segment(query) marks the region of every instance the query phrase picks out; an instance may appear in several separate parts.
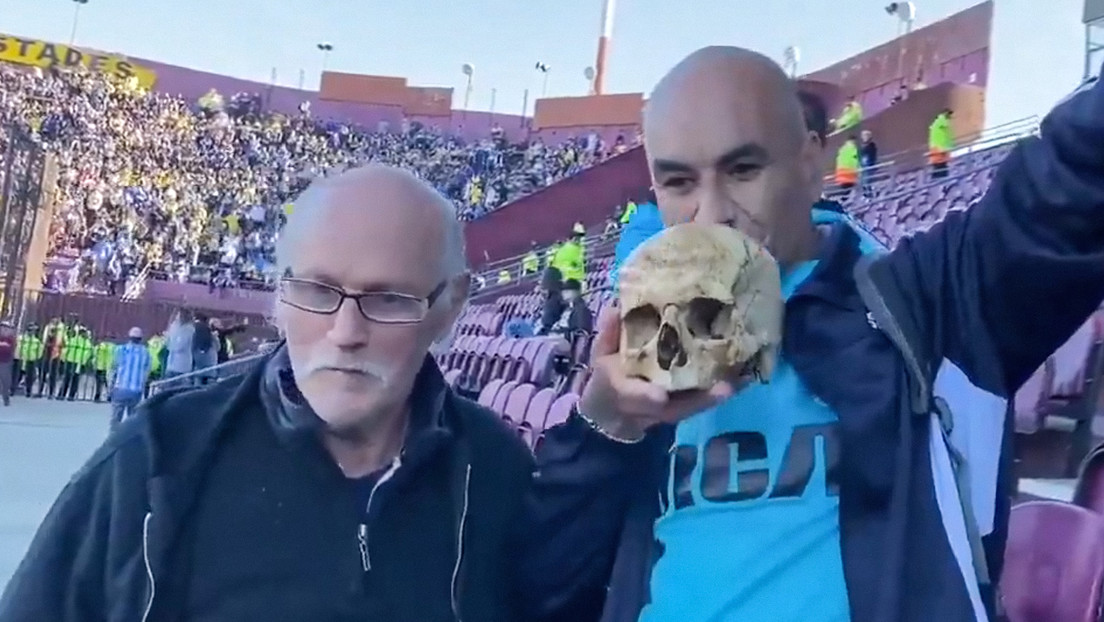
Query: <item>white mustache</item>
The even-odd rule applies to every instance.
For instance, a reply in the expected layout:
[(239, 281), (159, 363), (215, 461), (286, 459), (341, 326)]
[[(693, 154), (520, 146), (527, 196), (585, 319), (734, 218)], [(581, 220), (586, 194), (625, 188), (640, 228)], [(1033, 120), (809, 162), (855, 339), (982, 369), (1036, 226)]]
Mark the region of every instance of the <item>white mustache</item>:
[(391, 369), (387, 366), (368, 361), (355, 361), (343, 360), (338, 357), (328, 355), (315, 357), (308, 363), (305, 373), (309, 375), (319, 371), (330, 369), (355, 372), (374, 377), (385, 383), (391, 376)]

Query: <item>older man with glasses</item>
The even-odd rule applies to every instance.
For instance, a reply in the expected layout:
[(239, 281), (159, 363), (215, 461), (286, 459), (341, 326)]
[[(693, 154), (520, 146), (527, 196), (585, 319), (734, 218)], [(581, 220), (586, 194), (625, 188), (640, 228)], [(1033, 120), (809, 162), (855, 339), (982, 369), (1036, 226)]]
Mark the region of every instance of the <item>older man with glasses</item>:
[(524, 619), (511, 580), (517, 572), (515, 527), (523, 523), (524, 492), (530, 481), (532, 458), (519, 440), (489, 412), (451, 393), (428, 352), (446, 339), (465, 303), (470, 286), (461, 231), (451, 204), (417, 179), (396, 169), (375, 166), (351, 171), (311, 186), (298, 200), (277, 247), (281, 279), (274, 313), (285, 341), (247, 376), (195, 390), (156, 395), (119, 428), (62, 493), (0, 601), (0, 621), (155, 620), (376, 620), (420, 622), (435, 620), (511, 621)]

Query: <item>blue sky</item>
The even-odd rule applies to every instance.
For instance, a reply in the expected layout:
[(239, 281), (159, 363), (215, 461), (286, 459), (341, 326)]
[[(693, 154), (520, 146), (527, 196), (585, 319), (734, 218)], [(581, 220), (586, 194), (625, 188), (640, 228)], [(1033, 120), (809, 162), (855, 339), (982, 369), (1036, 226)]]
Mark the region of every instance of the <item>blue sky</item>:
[[(548, 95), (585, 95), (584, 68), (594, 62), (603, 0), (214, 0), (91, 0), (81, 11), (76, 44), (267, 82), (274, 66), (281, 84), (296, 86), (300, 69), (306, 70), (306, 86), (316, 87), (322, 60), (314, 45), (324, 39), (335, 46), (327, 67), (338, 71), (405, 76), (415, 85), (455, 87), (459, 105), (465, 83), (459, 67), (467, 61), (476, 66), (471, 108), (488, 109), (493, 88), (497, 90), (496, 111), (520, 113), (525, 89), (538, 96), (543, 84), (533, 65), (539, 60), (551, 66)], [(884, 0), (618, 0), (607, 84), (607, 92), (648, 91), (666, 69), (691, 50), (710, 44), (735, 44), (758, 50), (779, 59), (785, 46), (796, 43), (802, 50), (802, 71), (812, 71), (896, 36), (896, 22), (883, 12)], [(66, 43), (69, 39), (74, 13), (72, 0), (0, 0), (0, 32)], [(977, 0), (918, 0), (917, 28), (975, 4)], [(1033, 20), (1026, 8), (1016, 20), (1026, 31)], [(1037, 4), (1043, 0), (997, 0), (1004, 3)], [(1041, 45), (1043, 41), (1017, 41), (1019, 47)]]

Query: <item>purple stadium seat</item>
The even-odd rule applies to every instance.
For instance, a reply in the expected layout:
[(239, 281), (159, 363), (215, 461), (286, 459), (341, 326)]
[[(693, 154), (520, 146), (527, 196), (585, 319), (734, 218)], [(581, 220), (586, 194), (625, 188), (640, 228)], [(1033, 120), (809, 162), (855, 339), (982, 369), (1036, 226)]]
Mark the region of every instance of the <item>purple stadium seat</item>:
[(456, 386), (461, 374), (461, 370), (457, 369), (448, 369), (444, 374), (444, 380), (447, 385), (451, 387), (455, 387)]
[(519, 436), (528, 447), (533, 448), (535, 443), (535, 434), (533, 429), (528, 422), (522, 422), (517, 425), (517, 431)]
[(545, 340), (532, 357), (532, 369), (529, 380), (534, 384), (541, 387), (550, 386), (553, 380), (553, 364), (556, 356), (568, 352), (568, 344), (564, 339)]
[(1009, 622), (1097, 622), (1101, 607), (1101, 595), (1104, 588), (1104, 517), (1075, 505), (1049, 501), (1022, 503), (1012, 509), (1001, 585), (1002, 601)]
[(587, 364), (589, 359), (590, 343), (590, 334), (583, 331), (578, 331), (571, 335), (571, 361), (577, 364)]
[(465, 388), (471, 391), (480, 391), (485, 384), (492, 378), (491, 373), (491, 368), (496, 359), (496, 356), (506, 337), (495, 337), (488, 342), (484, 351), (478, 358), (471, 373), (467, 376), (467, 380), (465, 384)]
[(1050, 372), (1046, 369), (1047, 363), (1040, 367), (1016, 393), (1013, 403), (1015, 418), (1015, 429), (1017, 433), (1030, 434), (1037, 432), (1042, 426), (1045, 416), (1040, 408), (1045, 395), (1049, 392), (1049, 380)]
[(516, 380), (521, 381), (528, 376), (522, 373), (528, 371), (525, 358), (525, 352), (530, 346), (532, 339), (527, 338), (515, 340), (501, 375), (505, 380)]
[(488, 378), (505, 378), (505, 372), (518, 339), (506, 338), (499, 342), (494, 352), (492, 353), (490, 362), (488, 366)]
[(567, 392), (581, 394), (584, 386), (590, 374), (590, 369), (584, 365), (575, 365), (569, 373), (564, 385)]
[(1082, 463), (1077, 480), (1072, 500), (1074, 504), (1104, 515), (1104, 443), (1093, 449)]
[(578, 395), (572, 393), (568, 393), (561, 396), (552, 403), (544, 423), (543, 429), (547, 429), (559, 424), (567, 420), (572, 408), (578, 400)]
[(500, 334), (506, 318), (505, 314), (501, 313), (492, 313), (489, 318), (487, 327), (488, 327), (489, 334), (493, 334), (495, 335)]
[(1080, 396), (1084, 385), (1087, 379), (1086, 374), (1090, 371), (1085, 367), (1092, 349), (1099, 341), (1098, 321), (1093, 318), (1081, 326), (1053, 355), (1054, 366), (1050, 397), (1055, 398), (1072, 397)]
[(525, 344), (522, 348), (517, 365), (511, 372), (510, 379), (518, 380), (522, 382), (529, 382), (532, 371), (532, 364), (537, 352), (546, 341), (546, 337), (535, 337), (524, 339)]
[(524, 420), (528, 422), (538, 431), (544, 429), (544, 423), (550, 407), (557, 397), (556, 391), (551, 388), (545, 388), (539, 390), (534, 394), (529, 402), (525, 415)]
[(455, 367), (461, 370), (461, 375), (458, 381), (458, 386), (463, 387), (468, 384), (483, 350), (486, 346), (486, 338), (471, 336), (468, 345), (468, 349), (463, 355)]
[(514, 421), (519, 423), (523, 421), (527, 420), (527, 410), (530, 402), (536, 390), (536, 386), (526, 383), (517, 386), (510, 394), (504, 405), (502, 412)]
[(1038, 409), (1041, 416), (1054, 416), (1073, 420), (1075, 424), (1065, 473), (1071, 477), (1075, 475), (1081, 461), (1091, 448), (1092, 438), (1091, 424), (1097, 408), (1101, 386), (1101, 378), (1104, 373), (1104, 350), (1101, 345), (1104, 323), (1101, 313), (1097, 312), (1052, 356), (1046, 367), (1051, 370), (1049, 381), (1043, 386), (1050, 389), (1042, 397)]
[(508, 400), (518, 385), (517, 381), (509, 381), (502, 383), (491, 404), (490, 408), (501, 415), (505, 414), (505, 405)]
[(479, 404), (486, 407), (491, 408), (495, 399), (503, 384), (502, 380), (494, 379), (487, 383), (480, 392), (478, 399)]

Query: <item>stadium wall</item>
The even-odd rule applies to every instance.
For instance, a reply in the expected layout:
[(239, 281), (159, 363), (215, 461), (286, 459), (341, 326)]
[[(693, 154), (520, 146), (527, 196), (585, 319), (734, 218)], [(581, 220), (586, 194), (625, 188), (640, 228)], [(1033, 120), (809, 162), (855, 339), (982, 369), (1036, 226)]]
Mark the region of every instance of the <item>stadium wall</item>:
[[(929, 127), (933, 119), (945, 108), (953, 109), (952, 130), (960, 143), (978, 138), (985, 127), (985, 90), (976, 86), (945, 83), (924, 90), (911, 92), (907, 100), (866, 119), (856, 127), (830, 137), (827, 142), (827, 153), (833, 156), (848, 137), (857, 135), (863, 130), (871, 130), (878, 145), (880, 163), (887, 164), (892, 159), (894, 167), (905, 170), (918, 168), (925, 165)], [(830, 157), (825, 164), (825, 173), (830, 174), (834, 169), (834, 157)]]
[[(807, 75), (805, 79), (837, 85), (844, 99), (855, 95), (868, 116), (887, 108), (903, 83), (913, 89), (919, 82), (929, 87), (946, 82), (971, 85), (983, 88), (989, 83), (989, 51), (994, 15), (994, 2), (990, 0), (979, 4), (944, 19)], [(842, 108), (842, 100), (829, 109), (836, 112)]]
[[(481, 219), (467, 224), (466, 231), (469, 263), (475, 267), (526, 252), (533, 240), (542, 245), (554, 242), (566, 236), (574, 222), (581, 222), (589, 228), (599, 225), (612, 214), (614, 208), (631, 199), (638, 201), (646, 197), (651, 183), (643, 147), (635, 147), (623, 154), (516, 201)], [(834, 154), (847, 136), (865, 129), (873, 130), (883, 161), (893, 156), (896, 166), (908, 169), (924, 165), (929, 124), (942, 109), (949, 107), (956, 111), (953, 126), (956, 137), (976, 137), (984, 126), (985, 95), (982, 88), (948, 83), (911, 93), (907, 101), (868, 118), (851, 131), (829, 138), (824, 172), (829, 175), (834, 165)], [(825, 95), (832, 97), (832, 89), (824, 87)]]
[(141, 298), (146, 301), (168, 304), (178, 307), (201, 309), (216, 313), (228, 313), (266, 317), (270, 316), (275, 300), (273, 292), (261, 290), (240, 288), (218, 289), (212, 293), (208, 286), (192, 283), (181, 283), (152, 279), (147, 282)]
[(579, 221), (591, 227), (613, 215), (615, 209), (629, 200), (642, 201), (646, 198), (650, 182), (643, 147), (637, 147), (511, 203), (486, 217), (467, 223), (465, 231), (468, 260), (473, 267), (526, 252), (533, 241), (544, 246), (566, 237), (573, 223)]
[[(401, 104), (375, 104), (321, 99), (318, 92), (255, 82), (218, 74), (175, 66), (144, 59), (137, 59), (141, 64), (155, 70), (158, 76), (156, 90), (180, 96), (191, 101), (196, 101), (213, 88), (226, 97), (242, 92), (262, 94), (270, 109), (289, 115), (297, 114), (299, 105), (310, 101), (313, 116), (321, 118), (333, 118), (375, 129), (382, 121), (397, 129), (403, 120), (404, 110)], [(431, 116), (409, 115), (408, 120), (415, 121), (472, 139), (484, 138), (497, 122), (509, 139), (516, 141), (524, 140), (528, 133), (528, 120), (520, 116), (496, 114), (485, 112), (452, 110), (449, 116)]]

